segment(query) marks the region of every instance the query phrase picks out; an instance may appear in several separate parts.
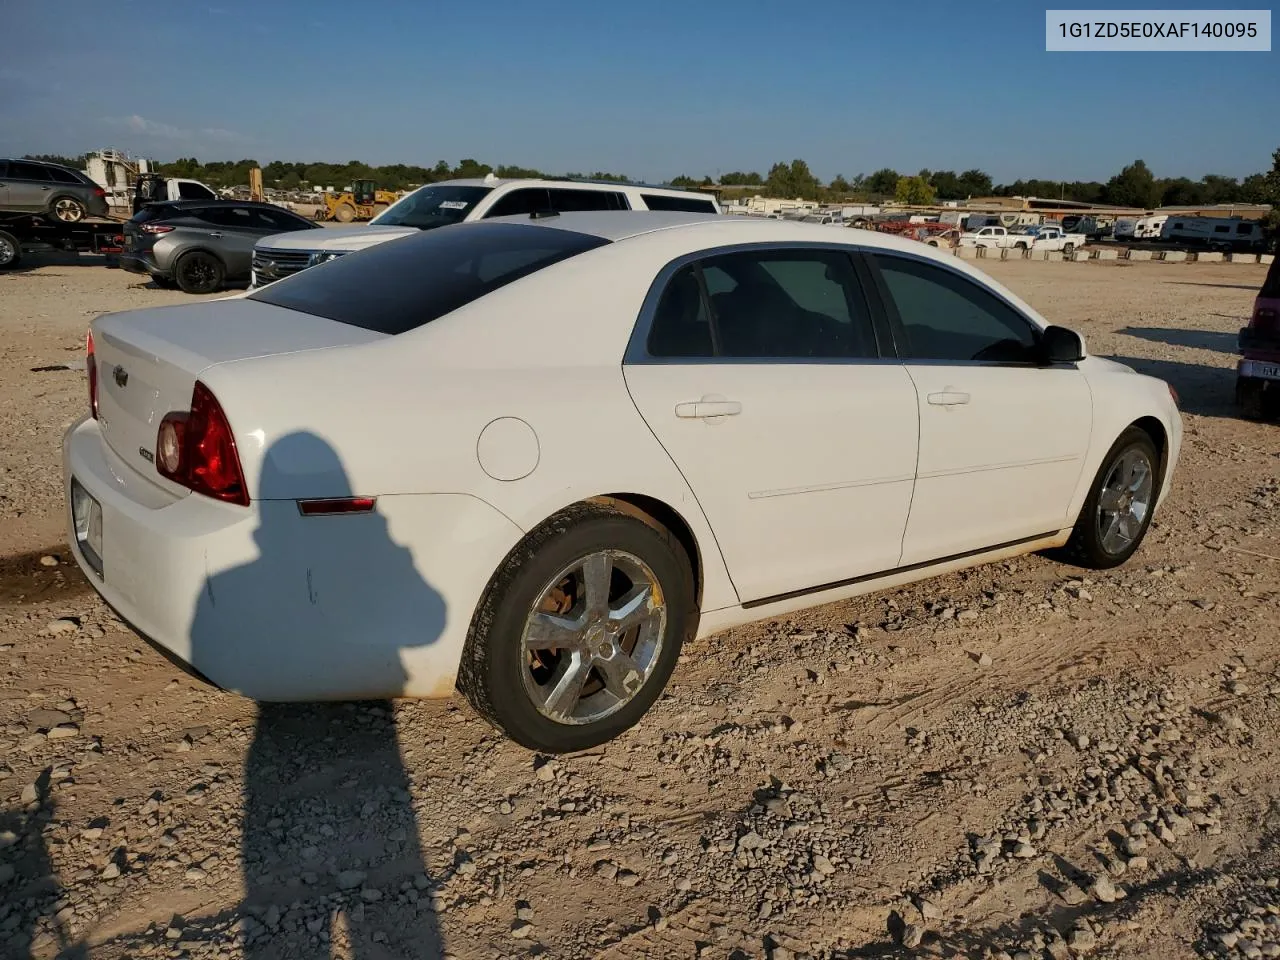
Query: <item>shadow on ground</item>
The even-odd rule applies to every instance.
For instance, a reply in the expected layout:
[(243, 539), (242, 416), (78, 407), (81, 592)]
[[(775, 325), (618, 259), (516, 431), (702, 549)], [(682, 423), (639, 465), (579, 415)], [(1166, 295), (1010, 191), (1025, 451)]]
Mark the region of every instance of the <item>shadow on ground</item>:
[(1238, 332), (1225, 332), (1169, 328), (1134, 327), (1130, 326), (1117, 331), (1122, 334), (1149, 341), (1168, 345), (1207, 350), (1236, 355), (1238, 347)]

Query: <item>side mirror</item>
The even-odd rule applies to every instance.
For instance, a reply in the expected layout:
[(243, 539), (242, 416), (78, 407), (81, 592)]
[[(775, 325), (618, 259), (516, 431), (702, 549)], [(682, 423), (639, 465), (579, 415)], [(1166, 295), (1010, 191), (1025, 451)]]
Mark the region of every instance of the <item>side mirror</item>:
[(1047, 363), (1073, 363), (1084, 359), (1085, 355), (1084, 342), (1080, 335), (1074, 331), (1061, 326), (1051, 325), (1043, 331), (1041, 341), (1042, 356)]

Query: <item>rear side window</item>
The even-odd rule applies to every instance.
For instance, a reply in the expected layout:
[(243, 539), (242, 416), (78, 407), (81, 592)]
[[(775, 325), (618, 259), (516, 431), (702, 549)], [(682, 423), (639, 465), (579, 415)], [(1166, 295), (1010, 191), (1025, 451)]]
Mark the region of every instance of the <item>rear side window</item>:
[(548, 189), (552, 210), (564, 213), (571, 212), (625, 210), (630, 209), (624, 197), (620, 192), (601, 190), (592, 190), (557, 188)]
[(486, 218), (529, 214), (550, 210), (550, 205), (546, 188), (523, 188), (514, 190), (497, 199), (487, 213)]
[(870, 315), (849, 256), (841, 251), (814, 249), (771, 249), (720, 255), (683, 268), (671, 279), (658, 304), (648, 342), (649, 354), (659, 357), (790, 360), (872, 358), (878, 354)]
[(665, 211), (711, 213), (715, 213), (715, 207), (711, 200), (694, 197), (680, 197), (664, 195), (642, 194), (642, 198), (648, 209), (652, 211)]
[(57, 167), (48, 167), (48, 171), (54, 181), (65, 184), (86, 185), (81, 177), (78, 176), (70, 170)]
[(412, 330), (481, 298), (500, 287), (579, 254), (609, 243), (600, 237), (564, 230), (517, 223), (460, 224), (449, 230), (431, 231), (377, 245), (301, 272), (262, 289), (248, 298), (394, 336)]
[[(139, 224), (155, 220), (163, 220), (177, 215), (178, 211), (171, 206), (164, 204), (152, 204), (145, 206), (132, 216), (131, 222)], [(188, 211), (192, 214), (199, 214), (200, 211)]]

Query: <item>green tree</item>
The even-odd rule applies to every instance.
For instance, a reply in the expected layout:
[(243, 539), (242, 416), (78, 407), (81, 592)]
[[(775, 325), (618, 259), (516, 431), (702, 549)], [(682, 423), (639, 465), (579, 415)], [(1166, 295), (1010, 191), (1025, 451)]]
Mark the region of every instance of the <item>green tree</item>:
[(968, 195), (962, 186), (959, 178), (954, 171), (946, 171), (935, 171), (929, 179), (929, 183), (934, 189), (939, 199), (950, 200), (962, 199)]
[(882, 198), (894, 195), (900, 175), (891, 168), (883, 168), (866, 177), (862, 187), (872, 196)]
[(492, 167), (471, 158), (467, 158), (460, 161), (457, 167), (452, 170), (452, 178), (482, 178), (492, 171)]
[(1116, 205), (1148, 209), (1156, 207), (1160, 201), (1160, 193), (1153, 175), (1143, 160), (1140, 159), (1123, 168), (1121, 172), (1108, 181), (1105, 192), (1107, 202)]
[(699, 186), (698, 180), (682, 174), (671, 179), (670, 184), (675, 187), (689, 188)]
[(1184, 177), (1158, 181), (1157, 186), (1160, 192), (1160, 206), (1194, 205), (1203, 203), (1204, 191), (1204, 185)]
[(1203, 187), (1203, 203), (1210, 204), (1238, 202), (1241, 198), (1241, 187), (1236, 178), (1213, 174), (1205, 174), (1200, 181)]
[(764, 180), (758, 172), (750, 172), (734, 171), (722, 175), (720, 178), (720, 184), (727, 186), (733, 185), (752, 186), (758, 186), (763, 185)]
[(899, 177), (895, 189), (895, 200), (900, 203), (911, 205), (925, 205), (932, 204), (935, 199), (935, 190), (923, 176)]
[(977, 168), (965, 171), (960, 175), (959, 179), (962, 196), (966, 198), (991, 195), (993, 187), (992, 179), (990, 175)]
[(819, 183), (804, 160), (796, 159), (789, 164), (780, 162), (772, 165), (766, 184), (767, 192), (776, 197), (817, 199), (820, 192)]
[(830, 183), (828, 188), (831, 193), (840, 196), (847, 195), (852, 192), (852, 188), (849, 182), (841, 175), (837, 175)]

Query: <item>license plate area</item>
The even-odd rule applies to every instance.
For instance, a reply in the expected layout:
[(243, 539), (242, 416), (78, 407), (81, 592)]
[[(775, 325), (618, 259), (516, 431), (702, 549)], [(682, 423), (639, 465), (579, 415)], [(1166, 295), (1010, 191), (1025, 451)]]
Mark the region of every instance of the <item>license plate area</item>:
[(103, 578), (103, 530), (102, 511), (100, 503), (88, 493), (74, 477), (71, 483), (71, 501), (73, 524), (77, 546), (87, 562), (99, 578)]
[(1246, 376), (1271, 380), (1280, 380), (1280, 363), (1272, 363), (1256, 361), (1245, 361), (1241, 373)]

